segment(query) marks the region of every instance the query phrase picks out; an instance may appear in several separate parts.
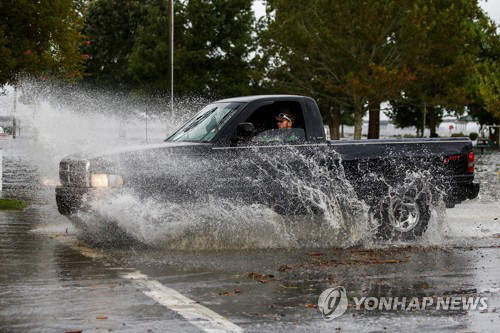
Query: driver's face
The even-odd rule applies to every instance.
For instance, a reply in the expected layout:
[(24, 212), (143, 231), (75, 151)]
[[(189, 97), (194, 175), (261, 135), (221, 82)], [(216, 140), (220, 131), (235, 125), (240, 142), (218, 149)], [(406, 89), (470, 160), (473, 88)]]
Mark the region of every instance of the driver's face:
[(292, 126), (291, 122), (285, 119), (279, 119), (277, 124), (279, 129), (288, 129), (292, 127)]

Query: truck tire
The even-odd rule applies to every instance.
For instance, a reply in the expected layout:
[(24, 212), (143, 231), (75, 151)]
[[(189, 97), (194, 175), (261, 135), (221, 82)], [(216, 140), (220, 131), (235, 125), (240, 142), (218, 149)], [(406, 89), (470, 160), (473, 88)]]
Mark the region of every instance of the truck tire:
[(415, 194), (415, 191), (405, 193), (400, 196), (388, 196), (377, 205), (374, 210), (374, 217), (378, 220), (379, 224), (377, 233), (377, 237), (384, 240), (389, 240), (410, 241), (422, 236), (428, 226), (431, 215), (431, 211), (428, 200), (428, 196), (424, 193)]

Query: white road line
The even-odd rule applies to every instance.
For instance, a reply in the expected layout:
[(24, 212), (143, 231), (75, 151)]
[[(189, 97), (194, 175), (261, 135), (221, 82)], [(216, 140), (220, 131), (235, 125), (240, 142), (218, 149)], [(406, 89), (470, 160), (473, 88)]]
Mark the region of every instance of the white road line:
[(213, 311), (184, 296), (175, 290), (167, 287), (155, 280), (152, 280), (147, 276), (137, 271), (121, 275), (125, 278), (130, 280), (139, 285), (148, 289), (141, 291), (146, 295), (167, 308), (176, 312), (186, 319), (190, 323), (206, 332), (243, 332), (243, 329), (232, 323), (227, 319)]
[[(203, 331), (211, 333), (236, 332), (236, 333), (243, 332), (242, 328), (234, 324), (224, 317), (190, 299), (176, 291), (163, 285), (159, 282), (151, 279), (147, 276), (138, 271), (121, 274), (122, 277), (131, 281), (138, 286), (147, 289), (141, 291), (146, 295), (167, 308), (176, 312), (183, 317), (189, 322)], [(47, 232), (54, 239), (86, 257), (98, 260), (101, 259), (107, 259), (107, 255), (101, 252), (97, 252), (93, 249), (80, 244), (75, 237), (67, 235), (61, 232)]]

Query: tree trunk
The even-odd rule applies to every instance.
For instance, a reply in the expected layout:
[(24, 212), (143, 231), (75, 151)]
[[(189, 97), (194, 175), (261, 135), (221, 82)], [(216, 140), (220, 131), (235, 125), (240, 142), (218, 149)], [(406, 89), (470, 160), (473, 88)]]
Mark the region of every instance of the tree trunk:
[(368, 135), (368, 139), (379, 139), (380, 119), (380, 105), (379, 101), (374, 103), (370, 103), (369, 112), (369, 118)]
[(428, 116), (430, 132), (430, 137), (435, 137), (437, 136), (436, 132), (437, 122), (437, 115), (434, 109), (431, 108), (427, 110), (428, 112)]
[(330, 135), (332, 140), (339, 140), (340, 138), (340, 130), (339, 132), (340, 126), (340, 122), (341, 118), (340, 109), (337, 105), (336, 107), (333, 107), (333, 109), (330, 113), (330, 119), (329, 123)]
[(421, 137), (423, 138), (425, 134), (426, 122), (427, 112), (427, 108), (426, 103), (424, 103), (423, 108), (423, 113), (422, 122), (423, 120), (422, 127), (421, 131), (422, 129)]
[(362, 135), (362, 125), (363, 109), (363, 105), (359, 104), (355, 106), (354, 123), (355, 121), (354, 128), (354, 139), (357, 140), (361, 139)]

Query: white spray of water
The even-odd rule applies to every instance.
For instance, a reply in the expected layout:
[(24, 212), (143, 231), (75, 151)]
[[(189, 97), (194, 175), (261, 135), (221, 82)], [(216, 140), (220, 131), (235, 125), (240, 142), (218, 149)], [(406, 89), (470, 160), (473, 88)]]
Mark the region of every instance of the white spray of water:
[[(266, 206), (247, 204), (241, 202), (208, 198), (203, 202), (181, 204), (149, 198), (143, 199), (133, 193), (121, 193), (90, 202), (94, 210), (94, 214), (81, 214), (81, 218), (90, 230), (99, 230), (103, 222), (114, 224), (138, 241), (155, 246), (181, 249), (328, 247), (346, 247), (356, 245), (371, 247), (395, 245), (400, 243), (373, 242), (371, 237), (376, 226), (370, 215), (369, 208), (360, 200), (340, 170), (332, 177), (331, 171), (306, 155), (284, 152), (294, 154), (305, 167), (300, 174), (289, 164), (280, 163), (284, 159), (263, 157), (263, 161), (279, 172), (282, 187), (299, 200), (319, 209), (320, 215), (309, 212), (301, 215), (283, 216)], [(66, 155), (87, 150), (100, 150), (126, 144), (146, 143), (146, 111), (151, 105), (140, 102), (131, 103), (129, 98), (77, 91), (56, 90), (30, 104), (18, 104), (16, 116), (22, 125), (19, 143), (15, 148), (23, 149), (36, 163), (46, 186), (57, 184), (58, 161)], [(419, 243), (423, 245), (439, 245), (453, 241), (454, 237), (467, 238), (472, 235), (467, 231), (456, 232), (447, 220), (442, 201), (438, 201), (434, 208), (428, 229)], [(148, 114), (148, 142), (160, 142), (195, 108), (174, 119), (170, 119), (167, 113), (152, 112)], [(13, 101), (11, 95), (2, 97), (2, 105), (11, 105)], [(495, 232), (496, 227), (489, 227), (488, 235)], [(498, 198), (492, 202), (498, 211)], [(53, 192), (48, 200), (54, 201)]]
[[(283, 192), (287, 194), (287, 198), (292, 197), (291, 204), (305, 209), (306, 213), (303, 217), (306, 225), (312, 224), (308, 220), (322, 221), (313, 227), (319, 227), (326, 241), (318, 242), (316, 246), (327, 246), (345, 247), (355, 245), (362, 245), (367, 246), (371, 241), (374, 231), (377, 227), (369, 217), (369, 207), (360, 199), (352, 186), (346, 178), (342, 164), (334, 161), (341, 161), (341, 157), (334, 152), (328, 152), (318, 149), (313, 153), (303, 152), (292, 146), (273, 154), (258, 154), (257, 166), (265, 176), (255, 182), (273, 181), (278, 183)], [(273, 174), (268, 174), (270, 169)]]
[(294, 240), (289, 234), (282, 218), (268, 208), (256, 205), (245, 205), (230, 201), (207, 198), (207, 202), (187, 203), (159, 202), (151, 198), (142, 200), (132, 193), (119, 194), (91, 202), (91, 213), (80, 213), (79, 217), (83, 222), (88, 232), (100, 234), (102, 229), (107, 227), (106, 223), (113, 224), (133, 238), (144, 244), (171, 249), (186, 249), (191, 250), (265, 248), (271, 247), (278, 248), (290, 247)]
[[(331, 160), (336, 158), (320, 151), (316, 152), (329, 159), (329, 163), (318, 164), (318, 157), (302, 153), (292, 147), (283, 149), (277, 154), (256, 153), (246, 158), (227, 161), (218, 165), (222, 178), (223, 170), (257, 169), (250, 179), (239, 172), (242, 182), (253, 182), (252, 188), (261, 190), (264, 197), (284, 193), (283, 202), (274, 202), (270, 206), (249, 203), (235, 197), (228, 199), (209, 197), (182, 202), (165, 198), (159, 199), (156, 194), (147, 191), (141, 195), (128, 191), (116, 191), (89, 197), (90, 213), (80, 213), (78, 217), (86, 232), (91, 232), (95, 238), (116, 227), (132, 238), (146, 244), (178, 249), (234, 249), (249, 248), (348, 247), (354, 245), (367, 245), (371, 240), (376, 227), (369, 218), (367, 205), (358, 199), (354, 190), (346, 180), (342, 167), (330, 169)], [(193, 165), (202, 167), (185, 169), (194, 162), (184, 158), (168, 158), (171, 165), (161, 164), (160, 172), (155, 173), (155, 177), (176, 174), (181, 177), (196, 171), (190, 181), (196, 181), (199, 186), (212, 186), (213, 181), (205, 171), (212, 167), (208, 161), (197, 160)], [(265, 192), (271, 184), (275, 191)]]
[(162, 142), (181, 123), (203, 102), (196, 98), (179, 102), (176, 106), (176, 114), (172, 117), (166, 99), (151, 100), (138, 96), (131, 96), (94, 90), (87, 90), (64, 86), (52, 86), (48, 84), (25, 80), (19, 86), (17, 94), (16, 113), (12, 112), (14, 105), (14, 89), (7, 89), (8, 93), (0, 98), (2, 109), (1, 115), (15, 116), (19, 128), (17, 141), (29, 140), (23, 147), (30, 156), (37, 161), (37, 167), (42, 169), (43, 173), (57, 181), (58, 163), (64, 156), (87, 151), (98, 151), (119, 146)]

